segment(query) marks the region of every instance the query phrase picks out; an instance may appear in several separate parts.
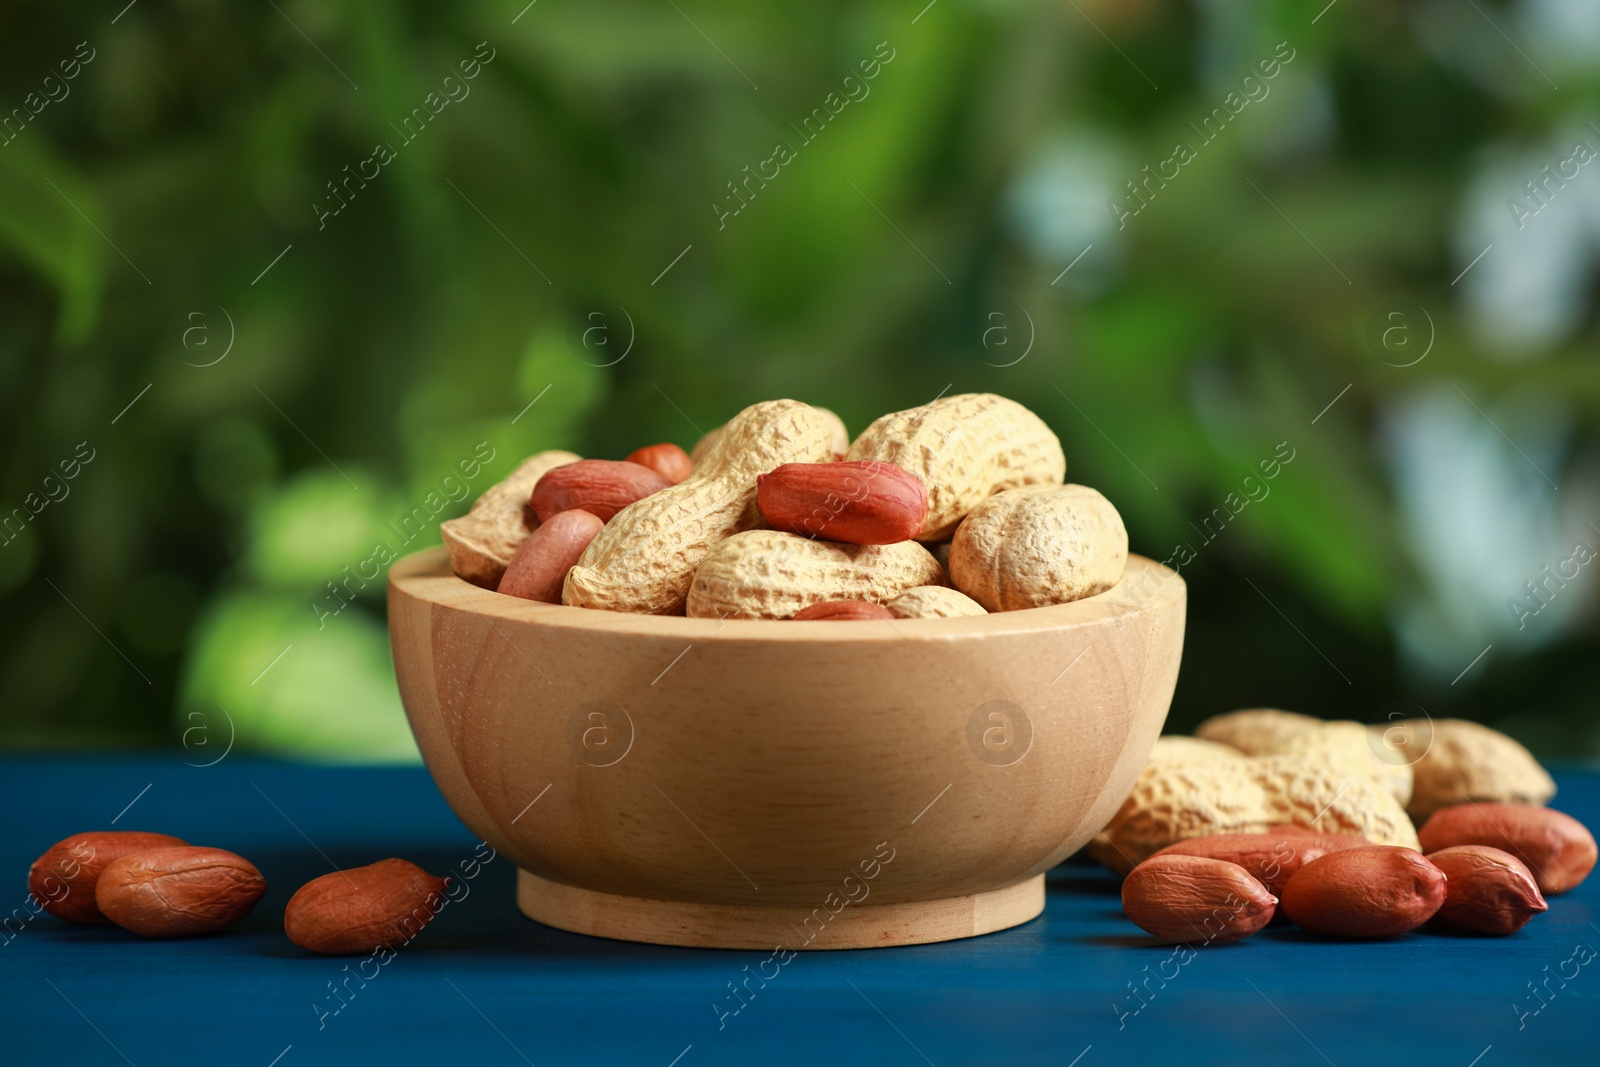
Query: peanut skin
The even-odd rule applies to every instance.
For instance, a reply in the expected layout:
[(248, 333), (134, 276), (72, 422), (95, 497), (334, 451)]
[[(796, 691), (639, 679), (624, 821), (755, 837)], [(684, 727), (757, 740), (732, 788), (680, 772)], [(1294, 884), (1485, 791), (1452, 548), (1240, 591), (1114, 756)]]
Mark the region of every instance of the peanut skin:
[(382, 948), (397, 949), (415, 937), (442, 909), (447, 879), (433, 877), (417, 865), (394, 857), (363, 867), (330, 873), (301, 886), (285, 909), (284, 926), (289, 939), (304, 949), (325, 954), (360, 954)]
[(1122, 898), (1125, 913), (1138, 926), (1166, 942), (1222, 944), (1237, 941), (1258, 931), (1272, 918), (1278, 901), (1256, 878), (1237, 864), (1207, 857), (1172, 853), (1152, 858), (1136, 866), (1123, 883)]
[(867, 427), (848, 449), (847, 460), (888, 462), (917, 475), (927, 489), (929, 506), (926, 521), (916, 537), (926, 543), (948, 540), (959, 522), (991, 494), (1029, 484), (1061, 484), (1067, 465), (1058, 439), (1034, 413), (1014, 401), (992, 394), (963, 394), (940, 398), (920, 407), (884, 415)]
[(556, 513), (525, 540), (508, 566), (498, 586), (499, 593), (544, 603), (559, 604), (566, 574), (604, 526), (604, 521), (588, 510), (575, 509)]
[(1396, 846), (1370, 846), (1337, 850), (1305, 864), (1286, 882), (1281, 907), (1291, 921), (1311, 932), (1327, 936), (1355, 938), (1384, 938), (1398, 936), (1425, 924), (1443, 906), (1448, 888), (1445, 874), (1413, 850)]
[(830, 621), (875, 620), (889, 619), (894, 617), (888, 609), (874, 602), (859, 600), (832, 600), (811, 605), (794, 614), (791, 619), (798, 621)]
[(1155, 853), (1151, 858), (1169, 855), (1190, 855), (1222, 860), (1239, 865), (1260, 881), (1274, 896), (1281, 896), (1288, 881), (1301, 867), (1333, 851), (1369, 845), (1365, 839), (1352, 835), (1323, 834), (1295, 827), (1285, 831), (1210, 835), (1180, 841)]
[(545, 451), (523, 460), (505, 479), (483, 492), (466, 515), (440, 523), (440, 533), (448, 552), (452, 570), (458, 577), (487, 589), (496, 588), (510, 560), (522, 542), (539, 523), (528, 504), (530, 494), (541, 477), (553, 468), (578, 461), (581, 457), (566, 451)]
[(757, 476), (785, 462), (824, 462), (831, 454), (832, 422), (818, 410), (790, 399), (754, 404), (728, 422), (688, 479), (625, 507), (590, 544), (563, 584), (563, 602), (572, 606), (668, 615), (682, 613), (695, 573), (710, 552), (732, 534), (755, 527), (761, 520), (756, 504)]
[(587, 510), (606, 522), (626, 506), (666, 488), (672, 483), (650, 467), (626, 461), (582, 460), (552, 470), (541, 477), (531, 493), (530, 505), (540, 522), (548, 522), (555, 514), (574, 509)]
[(870, 462), (834, 462), (809, 464), (787, 463), (758, 478), (758, 502), (762, 515), (773, 528), (806, 537), (855, 544), (889, 544), (911, 539), (920, 529), (927, 511), (927, 492), (918, 477), (890, 464)]
[(1517, 858), (1499, 849), (1477, 845), (1461, 845), (1430, 853), (1425, 857), (1446, 874), (1449, 888), (1445, 902), (1432, 921), (1433, 926), (1441, 929), (1494, 936), (1507, 936), (1522, 928), (1533, 916), (1547, 910), (1548, 906), (1528, 868)]
[(1564, 893), (1582, 883), (1596, 863), (1596, 839), (1581, 822), (1559, 811), (1530, 804), (1510, 803), (1468, 803), (1440, 809), (1427, 820), (1419, 834), (1424, 851), (1431, 852), (1459, 845), (1482, 845), (1507, 851), (1529, 867), (1542, 893), (1548, 896)]
[(122, 856), (108, 864), (96, 884), (95, 897), (100, 910), (115, 923), (135, 933), (154, 938), (195, 936), (219, 932), (232, 926), (245, 917), (265, 893), (265, 881), (255, 866), (236, 854), (221, 849), (194, 847), (166, 847)]
[(694, 460), (676, 443), (666, 442), (643, 447), (626, 456), (627, 461), (645, 466), (659, 473), (671, 484), (681, 483), (693, 470)]
[(101, 831), (73, 835), (55, 844), (35, 861), (29, 870), (29, 891), (47, 912), (65, 920), (89, 924), (110, 924), (109, 920), (95, 902), (95, 886), (106, 866), (122, 856), (159, 848), (187, 845), (183, 840), (165, 834), (130, 831)]

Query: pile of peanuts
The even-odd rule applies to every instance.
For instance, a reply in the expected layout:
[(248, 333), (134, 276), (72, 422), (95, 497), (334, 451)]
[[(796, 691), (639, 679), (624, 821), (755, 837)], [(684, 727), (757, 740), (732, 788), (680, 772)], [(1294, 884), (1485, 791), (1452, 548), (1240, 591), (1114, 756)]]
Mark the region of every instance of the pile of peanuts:
[(755, 404), (707, 435), (690, 454), (674, 444), (648, 445), (621, 461), (584, 459), (567, 452), (540, 452), (482, 495), (466, 515), (441, 524), (454, 574), (475, 584), (529, 600), (606, 610), (692, 617), (835, 620), (971, 616), (1062, 603), (1105, 592), (1121, 580), (1127, 557), (1127, 533), (1116, 509), (1095, 489), (1064, 483), (1066, 464), (1059, 440), (1035, 414), (1013, 401), (991, 394), (964, 394), (878, 418), (852, 442), (836, 414), (789, 399)]
[(1352, 722), (1328, 722), (1270, 708), (1218, 715), (1200, 726), (1195, 737), (1161, 737), (1128, 799), (1089, 848), (1095, 857), (1124, 877), (1123, 910), (1136, 925), (1167, 942), (1217, 944), (1240, 940), (1280, 917), (1322, 937), (1391, 938), (1421, 927), (1486, 936), (1510, 936), (1547, 908), (1546, 896), (1564, 893), (1580, 884), (1596, 864), (1596, 839), (1578, 820), (1544, 805), (1555, 793), (1555, 783), (1525, 748), (1498, 731), (1463, 720), (1413, 720), (1370, 727)]
[[(63, 920), (90, 925), (113, 924), (150, 938), (191, 937), (222, 933), (250, 914), (267, 889), (261, 872), (242, 856), (219, 848), (196, 847), (168, 834), (137, 831), (96, 831), (73, 835), (56, 843), (36, 860), (29, 870), (29, 893), (43, 910)], [(284, 928), (291, 942), (322, 954), (357, 954), (398, 949), (417, 935), (443, 907), (448, 879), (436, 878), (409, 861), (391, 858), (359, 868), (337, 871), (309, 881), (294, 894), (285, 909)]]

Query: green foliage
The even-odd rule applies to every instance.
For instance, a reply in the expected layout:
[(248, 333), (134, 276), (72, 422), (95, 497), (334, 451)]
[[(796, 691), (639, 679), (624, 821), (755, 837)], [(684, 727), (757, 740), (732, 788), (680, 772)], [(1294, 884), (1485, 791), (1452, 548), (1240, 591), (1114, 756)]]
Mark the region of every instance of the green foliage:
[[(1536, 639), (1511, 632), (1460, 686), (1448, 685), (1483, 626), (1418, 649), (1401, 622), (1441, 612), (1430, 545), (1404, 516), (1392, 427), (1418, 396), (1474, 396), (1493, 417), (1500, 397), (1531, 386), (1550, 396), (1552, 515), (1583, 490), (1600, 400), (1593, 356), (1577, 331), (1531, 355), (1489, 341), (1469, 323), (1459, 203), (1481, 160), (1556, 135), (1566, 116), (1488, 23), (1455, 26), (1482, 47), (1442, 57), (1402, 7), (1308, 11), (1303, 4), (1007, 3), (740, 5), (641, 3), (311, 4), (134, 6), (116, 22), (45, 4), (11, 12), (0, 45), (0, 110), (19, 103), (87, 36), (97, 58), (0, 151), (0, 514), (10, 514), (84, 440), (99, 458), (0, 551), (0, 594), (26, 633), (1, 651), (8, 743), (173, 742), (192, 710), (226, 709), (244, 746), (339, 758), (408, 758), (413, 752), (387, 664), (381, 581), (347, 578), (380, 545), (409, 553), (526, 453), (555, 446), (607, 457), (659, 439), (688, 445), (749, 402), (788, 395), (834, 408), (851, 427), (949, 391), (999, 391), (1036, 409), (1064, 438), (1072, 478), (1101, 487), (1127, 516), (1135, 550), (1162, 559), (1191, 544), (1189, 653), (1172, 719), (1177, 727), (1233, 705), (1269, 702), (1362, 719), (1402, 697), (1441, 713), (1511, 718), (1552, 748), (1596, 748), (1571, 679), (1594, 650), (1593, 616), (1577, 610)], [(1437, 337), (1426, 361), (1404, 368), (1371, 346), (1369, 321), (1399, 301), (1427, 307)], [(1295, 50), (1264, 95), (1203, 145), (1194, 128), (1283, 40)], [(1201, 528), (1283, 442), (1296, 458), (1214, 538)], [(1111, 208), (1182, 140), (1203, 146), (1122, 225)], [(1494, 615), (1548, 559), (1526, 546), (1511, 576), (1471, 597)], [(494, 455), (464, 490), (454, 479), (480, 446)], [(1584, 100), (1597, 86), (1581, 66), (1560, 76)], [(419, 506), (429, 513), (425, 536), (402, 532)], [(752, 180), (781, 144), (793, 158)], [(1484, 439), (1520, 464), (1485, 422)]]

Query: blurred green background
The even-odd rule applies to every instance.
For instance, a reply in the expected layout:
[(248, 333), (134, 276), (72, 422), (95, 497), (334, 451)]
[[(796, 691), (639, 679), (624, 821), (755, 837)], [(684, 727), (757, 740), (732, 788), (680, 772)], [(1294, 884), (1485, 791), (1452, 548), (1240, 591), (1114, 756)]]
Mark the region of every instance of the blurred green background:
[[(1191, 591), (1187, 652), (1170, 728), (1234, 707), (1267, 704), (1376, 722), (1397, 708), (1488, 720), (1550, 756), (1600, 753), (1594, 694), (1600, 399), (1593, 304), (1600, 196), (1600, 138), (1600, 8), (1588, 0), (1255, 2), (957, 0), (752, 6), (696, 0), (217, 3), (0, 4), (0, 510), (2, 742), (10, 748), (214, 744), (332, 759), (414, 760), (389, 664), (380, 575), (346, 608), (330, 586), (371, 567), (376, 546), (412, 551), (525, 454), (554, 446), (612, 458), (659, 439), (686, 445), (748, 403), (787, 395), (834, 408), (852, 428), (945, 391), (997, 391), (1035, 408), (1063, 437), (1071, 479), (1100, 487), (1124, 512), (1136, 552), (1181, 562)], [(457, 466), (480, 449), (494, 458), (466, 485)], [(1269, 481), (1258, 464), (1290, 455)]]

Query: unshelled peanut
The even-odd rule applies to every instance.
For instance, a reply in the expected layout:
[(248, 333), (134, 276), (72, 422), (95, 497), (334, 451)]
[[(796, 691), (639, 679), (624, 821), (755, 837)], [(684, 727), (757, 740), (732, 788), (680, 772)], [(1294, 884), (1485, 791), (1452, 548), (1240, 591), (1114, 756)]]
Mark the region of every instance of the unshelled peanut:
[(982, 606), (961, 592), (945, 586), (928, 585), (914, 587), (891, 599), (885, 605), (894, 616), (901, 618), (953, 618), (988, 614)]
[(516, 550), (539, 522), (529, 506), (529, 498), (536, 484), (545, 473), (557, 467), (579, 461), (581, 457), (566, 451), (546, 451), (527, 458), (505, 479), (485, 491), (474, 503), (466, 515), (440, 523), (440, 533), (448, 552), (452, 570), (458, 577), (487, 589), (495, 589)]
[(833, 426), (818, 410), (789, 399), (758, 404), (744, 410), (721, 430), (716, 444), (688, 478), (626, 507), (610, 521), (567, 575), (562, 602), (575, 606), (656, 614), (675, 614), (682, 611), (696, 570), (709, 553), (728, 536), (754, 527), (761, 519), (755, 503), (757, 476), (787, 462), (823, 462), (831, 458)]
[(1249, 757), (1197, 739), (1185, 739), (1189, 743), (1173, 746), (1170, 755), (1153, 757), (1141, 772), (1128, 798), (1092, 846), (1094, 856), (1122, 873), (1160, 849), (1185, 839), (1224, 833), (1259, 833), (1289, 823), (1328, 833), (1358, 835), (1374, 843), (1418, 848), (1416, 830), (1392, 793), (1376, 776), (1349, 773), (1336, 765), (1312, 763), (1285, 756)]
[(1097, 491), (1080, 485), (1029, 485), (1000, 492), (978, 503), (956, 530), (950, 553), (951, 583), (991, 612), (1016, 610), (1069, 602), (1104, 592), (1121, 580), (1129, 549), (1126, 530), (1116, 509)]
[[(1377, 762), (1388, 766), (1385, 776), (1414, 819), (1420, 821), (1441, 808), (1471, 800), (1543, 804), (1555, 794), (1555, 783), (1524, 746), (1499, 731), (1467, 720), (1423, 718), (1380, 723), (1367, 727), (1366, 748)], [(1306, 736), (1335, 726), (1350, 735), (1340, 741), (1350, 752), (1359, 753), (1351, 725), (1328, 723), (1305, 715), (1273, 709), (1250, 709), (1216, 716), (1200, 724), (1195, 735), (1229, 744), (1253, 756), (1288, 752)]]
[(928, 492), (928, 514), (917, 539), (931, 543), (948, 539), (958, 523), (983, 500), (1000, 491), (1033, 484), (1061, 484), (1067, 465), (1058, 439), (1034, 413), (1011, 400), (991, 394), (964, 394), (941, 398), (923, 406), (883, 416), (870, 424), (850, 446), (845, 458), (854, 461), (878, 461), (894, 464), (920, 477)]
[(1322, 721), (1312, 716), (1270, 708), (1254, 708), (1219, 714), (1204, 721), (1194, 731), (1195, 737), (1229, 746), (1251, 756), (1276, 753), (1284, 743), (1321, 725)]
[(1454, 719), (1414, 719), (1371, 727), (1380, 743), (1413, 760), (1414, 784), (1409, 810), (1420, 821), (1443, 807), (1474, 801), (1544, 804), (1556, 794), (1555, 782), (1525, 747), (1503, 733), (1474, 722)]
[(882, 603), (915, 586), (935, 584), (943, 580), (942, 570), (929, 552), (914, 540), (887, 545), (853, 545), (813, 540), (773, 530), (754, 530), (729, 537), (709, 553), (696, 573), (688, 596), (687, 611), (690, 616), (722, 618), (789, 618), (810, 605), (828, 600), (853, 599)]
[[(815, 406), (811, 408), (827, 421), (830, 433), (829, 440), (829, 458), (843, 458), (846, 451), (850, 446), (850, 439), (847, 428), (838, 415), (829, 409)], [(706, 433), (690, 453), (691, 463), (698, 467), (716, 446), (721, 433), (726, 426), (719, 426)]]

